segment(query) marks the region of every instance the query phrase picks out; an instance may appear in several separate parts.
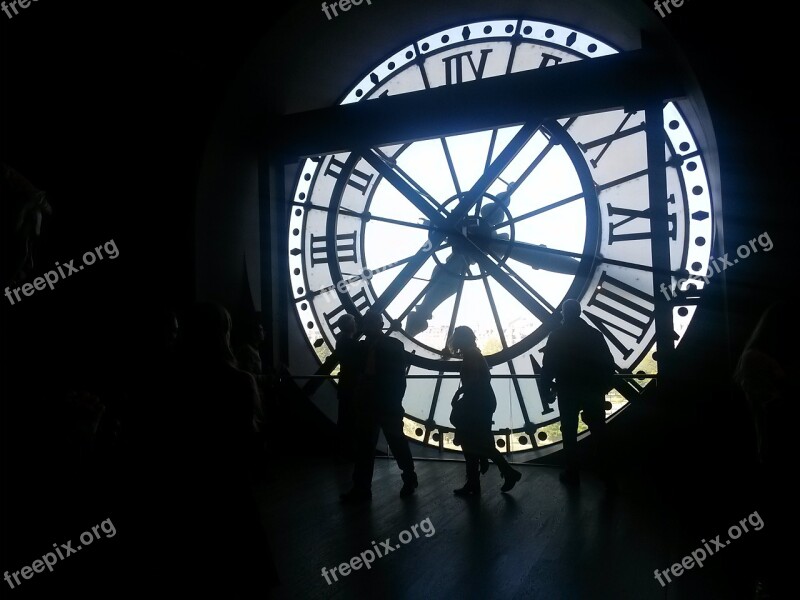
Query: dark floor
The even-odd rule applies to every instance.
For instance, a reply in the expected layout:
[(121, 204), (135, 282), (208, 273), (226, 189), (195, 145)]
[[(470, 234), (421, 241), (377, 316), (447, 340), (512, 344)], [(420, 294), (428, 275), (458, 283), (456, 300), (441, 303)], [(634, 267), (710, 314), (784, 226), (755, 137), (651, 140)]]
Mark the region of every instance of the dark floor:
[[(686, 571), (663, 588), (654, 578), (654, 569), (665, 570), (701, 545), (701, 539), (712, 538), (738, 520), (726, 515), (706, 520), (698, 513), (709, 509), (699, 496), (694, 514), (674, 499), (678, 497), (650, 483), (657, 479), (640, 472), (621, 477), (618, 494), (607, 494), (604, 485), (591, 475), (585, 476), (578, 490), (564, 488), (554, 468), (519, 464), (524, 478), (509, 495), (498, 492), (502, 481), (494, 465), (483, 478), (483, 493), (479, 500), (454, 497), (451, 490), (464, 482), (463, 462), (417, 461), (420, 486), (415, 496), (404, 500), (397, 497), (401, 482), (397, 466), (391, 460), (377, 459), (371, 504), (341, 506), (338, 494), (349, 487), (350, 465), (307, 459), (273, 474), (258, 492), (263, 518), (281, 582), (274, 598), (459, 598), (717, 599), (753, 598), (754, 571), (750, 558), (758, 533), (746, 534), (702, 565)], [(396, 549), (371, 564), (328, 584), (322, 574), (364, 552), (388, 538)], [(397, 548), (401, 533), (419, 523), (418, 536)]]

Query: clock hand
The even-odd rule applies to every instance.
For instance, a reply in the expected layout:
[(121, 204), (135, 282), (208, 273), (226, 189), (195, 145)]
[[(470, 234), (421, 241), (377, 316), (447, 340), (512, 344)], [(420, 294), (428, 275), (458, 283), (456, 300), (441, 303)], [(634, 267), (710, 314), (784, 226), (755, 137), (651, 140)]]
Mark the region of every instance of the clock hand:
[(408, 317), (405, 329), (408, 336), (414, 336), (428, 328), (428, 321), (432, 318), (433, 311), (446, 300), (458, 292), (463, 283), (463, 276), (469, 265), (467, 260), (463, 254), (455, 252), (446, 260), (446, 266), (438, 265), (434, 269), (428, 291), (423, 300)]
[[(504, 164), (500, 162), (501, 155), (493, 164), (488, 164), (488, 156), (486, 171), (493, 168), (496, 175), (495, 179), (504, 183), (508, 186), (506, 191), (496, 194), (495, 199), (497, 205), (509, 206), (511, 194), (522, 185), (527, 178), (539, 167), (547, 156), (555, 147), (564, 143), (565, 132), (578, 117), (573, 117), (562, 126), (556, 124), (549, 126), (544, 122), (534, 130), (534, 134), (523, 140), (520, 147), (510, 159)], [(535, 157), (522, 172), (517, 175), (515, 181), (508, 183), (500, 176), (510, 164), (521, 150), (540, 129), (548, 141), (544, 148), (538, 151)], [(485, 216), (481, 211), (481, 197), (472, 205), (477, 207), (475, 213)], [(485, 193), (495, 181), (490, 179), (481, 193)], [(556, 204), (546, 209), (556, 208)], [(500, 206), (495, 206), (494, 211), (498, 210)], [(516, 136), (510, 144), (515, 142)], [(465, 197), (470, 198), (469, 193)], [(519, 135), (524, 130), (520, 130)], [(503, 225), (499, 224), (496, 228)], [(472, 193), (475, 188), (469, 192)]]
[[(493, 245), (496, 243), (507, 246), (512, 245), (520, 245), (534, 249), (536, 253), (557, 257), (572, 258), (580, 260), (589, 260), (601, 263), (623, 267), (648, 272), (662, 272), (649, 265), (631, 262), (606, 257), (601, 253), (594, 255), (574, 252), (541, 246), (534, 246), (515, 241), (513, 242), (501, 239), (493, 240), (489, 243)], [(493, 246), (492, 251), (501, 256), (505, 252)], [(530, 264), (526, 261), (513, 256), (514, 259)], [(555, 270), (545, 266), (544, 268), (548, 270)], [(676, 272), (670, 271), (665, 272), (673, 274)], [(567, 263), (563, 263), (566, 269)]]
[(477, 203), (523, 148), (534, 135), (539, 127), (538, 123), (526, 123), (516, 134), (484, 172), (448, 217), (448, 222), (457, 223), (461, 221)]
[(447, 222), (444, 216), (416, 189), (372, 150), (367, 150), (360, 153), (364, 159), (368, 163), (417, 208), (423, 215), (429, 219), (432, 225), (442, 228), (446, 227)]
[(507, 255), (514, 260), (528, 265), (536, 269), (542, 269), (553, 272), (571, 275), (576, 273), (580, 262), (571, 257), (549, 252), (546, 247), (498, 238), (495, 233), (487, 246), (497, 255), (502, 256)]
[(536, 299), (497, 264), (483, 252), (479, 250), (473, 254), (473, 259), (477, 262), (479, 267), (499, 283), (521, 304), (544, 324), (547, 325), (556, 320), (558, 316), (547, 309), (540, 301)]
[(414, 255), (408, 259), (404, 267), (394, 280), (389, 284), (380, 297), (378, 297), (373, 305), (373, 309), (381, 312), (385, 310), (397, 296), (415, 276), (427, 260), (431, 258), (435, 252), (443, 248), (444, 244), (444, 236), (437, 232), (431, 232), (428, 242)]
[(517, 223), (567, 204), (584, 198), (584, 192), (578, 193), (563, 199), (514, 217), (507, 220), (501, 221), (496, 224), (492, 225), (492, 229), (499, 229), (507, 226), (513, 223)]

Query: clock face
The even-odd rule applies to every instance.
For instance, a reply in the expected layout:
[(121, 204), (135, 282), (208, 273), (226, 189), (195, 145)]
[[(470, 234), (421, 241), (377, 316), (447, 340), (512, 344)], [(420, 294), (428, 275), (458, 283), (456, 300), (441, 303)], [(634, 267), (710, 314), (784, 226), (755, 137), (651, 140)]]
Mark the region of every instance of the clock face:
[[(580, 299), (585, 320), (604, 334), (621, 373), (656, 375), (654, 300), (650, 217), (649, 180), (644, 112), (612, 110), (316, 157), (302, 162), (293, 192), (288, 236), (292, 305), (310, 346), (320, 362), (335, 349), (336, 322), (344, 313), (361, 314), (374, 305), (384, 312), (387, 333), (403, 341), (411, 367), (404, 403), (407, 436), (424, 444), (454, 450), (449, 412), (460, 362), (447, 355), (446, 343), (455, 326), (470, 325), (491, 367), (498, 405), (493, 422), (499, 448), (508, 451), (539, 451), (560, 441), (558, 408), (543, 401), (534, 375), (539, 373), (548, 334), (560, 323), (558, 308), (565, 297)], [(343, 97), (346, 104), (539, 68), (557, 68), (564, 63), (612, 54), (618, 51), (586, 33), (537, 21), (511, 19), (469, 24), (442, 31), (404, 47), (375, 67)], [(672, 272), (701, 277), (708, 267), (713, 230), (711, 202), (702, 154), (678, 107), (670, 102), (664, 109), (666, 144), (670, 258)], [(621, 409), (647, 385), (648, 377), (622, 379), (607, 397), (608, 416)], [(690, 323), (695, 308), (674, 303), (673, 322), (677, 344)], [(681, 285), (702, 291), (702, 279)]]

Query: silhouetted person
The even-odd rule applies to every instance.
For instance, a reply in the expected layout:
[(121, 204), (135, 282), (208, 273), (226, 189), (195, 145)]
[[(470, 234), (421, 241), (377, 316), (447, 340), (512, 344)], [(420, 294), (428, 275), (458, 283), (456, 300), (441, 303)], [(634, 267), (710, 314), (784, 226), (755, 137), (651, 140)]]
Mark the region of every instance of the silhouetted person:
[(795, 397), (791, 394), (792, 376), (799, 370), (797, 340), (793, 334), (797, 331), (797, 315), (788, 303), (784, 301), (773, 304), (764, 312), (746, 345), (739, 360), (734, 378), (742, 389), (750, 409), (755, 432), (760, 480), (758, 487), (766, 525), (764, 547), (759, 549), (760, 597), (780, 597), (789, 590), (793, 571), (790, 555), (786, 550), (793, 541), (787, 526), (796, 519), (796, 498), (787, 489), (787, 482), (796, 468), (794, 463), (796, 427), (800, 411)]
[(355, 396), (359, 378), (359, 348), (356, 322), (353, 315), (345, 314), (336, 321), (341, 332), (336, 336), (335, 358), (339, 364), (339, 371), (337, 392), (338, 406), (337, 432), (339, 445), (338, 450), (340, 457), (350, 459), (354, 458), (355, 417)]
[(583, 411), (583, 420), (589, 429), (598, 450), (601, 473), (609, 485), (613, 487), (605, 460), (605, 394), (613, 387), (614, 359), (602, 334), (580, 318), (581, 306), (576, 300), (566, 299), (562, 307), (563, 323), (551, 333), (544, 351), (542, 379), (544, 390), (552, 388), (557, 396), (560, 413), (562, 437), (567, 468), (560, 475), (562, 482), (570, 484), (579, 483), (577, 447), (578, 414)]
[(231, 319), (228, 312), (221, 305), (202, 303), (194, 306), (182, 321), (175, 367), (171, 375), (169, 394), (181, 409), (179, 423), (175, 423), (176, 444), (172, 450), (173, 489), (180, 497), (173, 516), (181, 550), (175, 560), (188, 560), (186, 576), (208, 578), (209, 582), (248, 588), (262, 581), (264, 570), (272, 564), (268, 557), (266, 542), (258, 517), (248, 470), (250, 459), (254, 407), (259, 400), (254, 376), (238, 369), (230, 344)]
[(42, 232), (42, 225), (46, 217), (53, 213), (45, 191), (37, 188), (19, 172), (6, 164), (0, 163), (0, 224), (2, 231), (3, 245), (2, 262), (3, 266), (0, 278), (5, 284), (26, 281), (35, 267), (34, 261), (37, 244)]
[(462, 447), (465, 459), (467, 481), (462, 488), (454, 490), (454, 494), (462, 496), (478, 495), (480, 491), (480, 458), (489, 458), (497, 465), (504, 480), (501, 491), (505, 492), (510, 491), (521, 478), (521, 473), (512, 468), (497, 448), (492, 431), (492, 416), (497, 406), (495, 394), (492, 388), (490, 371), (487, 363), (477, 346), (475, 334), (468, 326), (456, 327), (450, 339), (450, 349), (457, 356), (462, 357), (461, 374), (461, 386), (453, 400), (453, 412), (451, 419), (456, 430), (454, 442)]
[(260, 320), (260, 313), (256, 313), (245, 320), (246, 322), (241, 333), (241, 338), (242, 342), (236, 348), (235, 354), (239, 368), (252, 374), (257, 375), (262, 374), (262, 361), (259, 348), (263, 343), (265, 338), (263, 326)]
[(260, 433), (264, 427), (265, 409), (269, 400), (270, 381), (263, 371), (260, 350), (265, 338), (263, 326), (260, 319), (260, 313), (256, 313), (248, 318), (242, 333), (242, 343), (235, 349), (236, 367), (252, 375), (256, 383), (259, 400), (253, 411), (253, 424), (255, 432)]
[(401, 498), (413, 494), (418, 482), (408, 441), (403, 432), (403, 409), (402, 402), (406, 387), (405, 368), (405, 354), (402, 342), (383, 334), (383, 317), (378, 311), (368, 311), (363, 318), (362, 327), (366, 339), (359, 343), (360, 378), (356, 392), (356, 457), (353, 478), (353, 488), (341, 497), (346, 502), (365, 500), (371, 498), (371, 485), (374, 467), (375, 448), (381, 429), (402, 472), (403, 485), (400, 492)]

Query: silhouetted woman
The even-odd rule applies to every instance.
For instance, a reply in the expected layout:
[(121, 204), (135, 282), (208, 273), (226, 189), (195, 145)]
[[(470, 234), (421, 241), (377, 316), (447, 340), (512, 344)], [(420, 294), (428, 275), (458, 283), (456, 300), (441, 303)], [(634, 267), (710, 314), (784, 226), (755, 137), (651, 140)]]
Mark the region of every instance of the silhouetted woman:
[(492, 416), (496, 408), (496, 398), (491, 385), (491, 377), (487, 363), (477, 346), (475, 334), (469, 327), (461, 326), (454, 329), (449, 345), (452, 352), (463, 359), (461, 370), (461, 386), (453, 401), (453, 411), (451, 419), (456, 430), (455, 443), (462, 446), (466, 463), (467, 483), (461, 488), (454, 490), (454, 494), (462, 496), (478, 495), (480, 491), (480, 457), (490, 458), (498, 467), (505, 481), (500, 491), (510, 491), (521, 478), (521, 473), (512, 468), (496, 447), (492, 430)]

